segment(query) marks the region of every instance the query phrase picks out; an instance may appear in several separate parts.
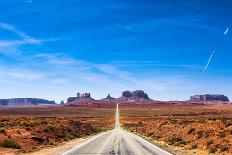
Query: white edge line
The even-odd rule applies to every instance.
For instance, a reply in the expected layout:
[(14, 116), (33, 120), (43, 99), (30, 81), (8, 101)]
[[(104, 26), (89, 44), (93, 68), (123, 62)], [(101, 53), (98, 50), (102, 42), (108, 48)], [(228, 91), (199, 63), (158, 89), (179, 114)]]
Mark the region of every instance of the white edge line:
[(134, 136), (141, 140), (154, 147), (160, 151), (165, 153), (169, 155), (173, 155), (172, 154), (165, 150), (156, 145), (151, 143), (151, 142), (148, 141), (139, 136), (129, 132), (125, 131), (126, 132), (132, 135), (133, 136)]
[(87, 145), (86, 144), (91, 142), (101, 136), (107, 133), (112, 131), (111, 129), (110, 131), (104, 132), (95, 136), (91, 138), (86, 141), (82, 142), (84, 143), (77, 144), (77, 146), (71, 149), (66, 152), (65, 152), (60, 155), (65, 155), (73, 151), (74, 150), (79, 148), (83, 146), (83, 145)]

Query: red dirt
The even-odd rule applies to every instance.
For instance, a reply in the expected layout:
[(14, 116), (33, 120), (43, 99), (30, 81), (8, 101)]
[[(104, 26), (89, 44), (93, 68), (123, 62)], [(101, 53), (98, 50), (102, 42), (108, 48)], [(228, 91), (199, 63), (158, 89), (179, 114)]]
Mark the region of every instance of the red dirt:
[[(14, 149), (13, 152), (28, 152), (39, 150), (48, 147), (52, 146), (56, 146), (66, 141), (71, 139), (84, 137), (104, 131), (113, 128), (114, 124), (114, 117), (115, 105), (89, 105), (87, 106), (79, 106), (41, 107), (36, 107), (10, 108), (6, 107), (0, 109), (0, 129), (5, 130), (0, 133), (0, 144), (1, 146), (4, 140), (11, 140), (17, 143), (21, 146), (21, 149)], [(0, 148), (0, 153), (4, 150)]]
[(148, 104), (146, 105), (120, 105), (121, 121), (125, 128), (129, 130), (137, 133), (144, 136), (148, 137), (153, 140), (163, 141), (170, 145), (174, 146), (180, 150), (184, 150), (184, 154), (203, 154), (204, 151), (206, 155), (210, 152), (214, 152), (218, 154), (232, 154), (232, 105), (195, 105), (187, 104), (189, 105), (177, 104), (156, 104), (154, 105)]

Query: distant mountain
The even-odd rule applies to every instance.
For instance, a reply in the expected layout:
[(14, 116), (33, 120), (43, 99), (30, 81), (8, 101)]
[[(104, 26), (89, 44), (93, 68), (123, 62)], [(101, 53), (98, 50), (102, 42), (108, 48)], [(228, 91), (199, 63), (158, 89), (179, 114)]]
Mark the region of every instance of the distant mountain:
[(230, 102), (228, 97), (224, 95), (218, 94), (206, 94), (204, 95), (195, 95), (190, 97), (190, 101), (195, 102)]
[(104, 102), (105, 103), (121, 103), (126, 102), (124, 103), (129, 103), (138, 102), (136, 103), (145, 102), (150, 102), (154, 100), (151, 100), (145, 92), (141, 90), (137, 90), (135, 91), (131, 91), (133, 92), (128, 91), (124, 91), (122, 94), (122, 96), (118, 98), (114, 98), (110, 96), (110, 94), (109, 93), (107, 97), (100, 100), (96, 100), (92, 98), (91, 97), (90, 93), (82, 93), (84, 94), (77, 93), (77, 96), (75, 97), (69, 97), (66, 104), (85, 104), (100, 103)]
[(0, 99), (0, 105), (5, 106), (23, 106), (38, 105), (43, 105), (47, 104), (50, 105), (55, 104), (55, 101), (51, 101), (43, 99), (37, 98), (14, 98), (10, 99)]

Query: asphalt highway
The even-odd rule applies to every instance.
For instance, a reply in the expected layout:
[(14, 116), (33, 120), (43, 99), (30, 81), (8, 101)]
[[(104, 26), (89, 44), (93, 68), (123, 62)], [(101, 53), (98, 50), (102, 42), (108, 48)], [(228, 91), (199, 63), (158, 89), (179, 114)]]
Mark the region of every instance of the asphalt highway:
[(172, 154), (151, 143), (145, 140), (138, 136), (128, 132), (124, 130), (120, 127), (119, 116), (119, 108), (117, 104), (115, 119), (115, 128), (112, 130), (97, 135), (78, 145), (72, 149), (61, 154), (64, 155), (170, 155)]

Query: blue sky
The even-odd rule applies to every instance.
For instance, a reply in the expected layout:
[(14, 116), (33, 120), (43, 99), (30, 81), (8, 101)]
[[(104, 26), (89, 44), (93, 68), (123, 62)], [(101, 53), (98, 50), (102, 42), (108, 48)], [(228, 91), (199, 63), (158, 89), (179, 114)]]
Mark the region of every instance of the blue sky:
[(224, 94), (232, 98), (232, 64), (231, 60), (232, 52), (232, 3), (228, 0), (148, 0), (144, 1), (139, 0), (23, 0), (0, 1), (0, 90), (0, 98), (21, 97), (39, 97), (59, 101), (80, 92), (91, 92), (93, 97), (98, 99), (104, 97), (109, 93), (118, 98), (123, 90), (143, 89), (154, 99), (161, 100), (185, 100), (194, 94), (214, 93), (219, 94)]

